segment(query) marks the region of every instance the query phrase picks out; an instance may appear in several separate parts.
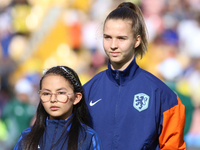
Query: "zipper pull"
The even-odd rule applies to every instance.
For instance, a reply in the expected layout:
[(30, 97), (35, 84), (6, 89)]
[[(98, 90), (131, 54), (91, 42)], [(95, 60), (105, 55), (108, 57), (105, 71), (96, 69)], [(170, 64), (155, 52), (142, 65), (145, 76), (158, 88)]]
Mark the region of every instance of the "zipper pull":
[(118, 71), (116, 71), (116, 76), (115, 77), (116, 81), (118, 84), (119, 86), (120, 84), (120, 72)]
[(119, 71), (116, 71), (116, 74), (115, 79), (118, 80), (119, 80)]

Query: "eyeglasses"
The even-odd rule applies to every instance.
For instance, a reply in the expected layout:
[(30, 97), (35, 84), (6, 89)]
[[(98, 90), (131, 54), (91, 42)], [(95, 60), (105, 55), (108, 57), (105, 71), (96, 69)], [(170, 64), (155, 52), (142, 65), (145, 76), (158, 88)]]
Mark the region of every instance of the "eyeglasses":
[(39, 93), (41, 100), (43, 103), (48, 102), (51, 100), (53, 94), (54, 96), (55, 94), (55, 98), (58, 102), (65, 103), (68, 101), (68, 95), (74, 94), (72, 93), (67, 93), (67, 91), (63, 90), (59, 91), (55, 93), (53, 93), (49, 91), (44, 90), (40, 90)]

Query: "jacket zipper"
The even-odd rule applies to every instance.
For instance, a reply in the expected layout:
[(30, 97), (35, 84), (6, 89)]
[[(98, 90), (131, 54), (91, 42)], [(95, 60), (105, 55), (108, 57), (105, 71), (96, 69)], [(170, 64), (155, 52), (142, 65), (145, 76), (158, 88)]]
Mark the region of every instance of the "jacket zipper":
[[(121, 89), (121, 81), (120, 72), (118, 71), (116, 71), (116, 75), (115, 78), (117, 81), (119, 90), (118, 91), (118, 98), (116, 100), (115, 110), (114, 123), (114, 130), (113, 139), (114, 139), (116, 139), (115, 138), (116, 132), (117, 128), (116, 130), (117, 118), (117, 110), (119, 98), (120, 93)], [(114, 150), (115, 149), (116, 150), (117, 149), (117, 145), (114, 144), (116, 144), (115, 140), (113, 140), (115, 141), (113, 143)]]
[[(54, 142), (56, 135), (58, 126), (58, 122), (56, 125), (55, 133), (54, 131), (54, 137), (53, 138), (51, 148), (54, 144)], [(53, 150), (52, 147), (51, 150)]]

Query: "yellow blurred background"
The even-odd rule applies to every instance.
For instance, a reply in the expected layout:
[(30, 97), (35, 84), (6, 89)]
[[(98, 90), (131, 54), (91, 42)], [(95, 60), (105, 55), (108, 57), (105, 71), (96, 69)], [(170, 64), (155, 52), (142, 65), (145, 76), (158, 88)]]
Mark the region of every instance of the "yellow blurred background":
[[(115, 8), (123, 0), (0, 0), (0, 96), (0, 115), (3, 108), (13, 95), (15, 85), (19, 79), (24, 78), (29, 79), (38, 91), (38, 83), (44, 69), (57, 65), (66, 65), (74, 69), (78, 74), (82, 83), (85, 83), (97, 73), (107, 68), (108, 59), (104, 52), (102, 42), (102, 33), (104, 20), (108, 13)], [(149, 40), (148, 51), (142, 59), (136, 59), (140, 67), (150, 72), (165, 82), (178, 93), (182, 96), (187, 99), (185, 105), (190, 113), (188, 123), (185, 139), (189, 146), (200, 148), (200, 52), (200, 46), (199, 42), (200, 36), (200, 0), (129, 0), (139, 6), (143, 13), (149, 35)], [(6, 141), (7, 130), (1, 130), (6, 127), (0, 119), (0, 147), (1, 145), (1, 140)], [(34, 96), (30, 103), (36, 106), (38, 101)]]

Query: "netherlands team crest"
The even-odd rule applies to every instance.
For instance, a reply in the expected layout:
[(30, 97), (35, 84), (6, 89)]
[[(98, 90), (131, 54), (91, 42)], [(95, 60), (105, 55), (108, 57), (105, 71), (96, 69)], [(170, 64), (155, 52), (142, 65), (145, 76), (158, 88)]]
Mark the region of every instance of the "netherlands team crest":
[(147, 109), (149, 104), (149, 96), (144, 93), (138, 93), (140, 94), (136, 94), (134, 97), (133, 103), (133, 107), (139, 111), (140, 112)]

